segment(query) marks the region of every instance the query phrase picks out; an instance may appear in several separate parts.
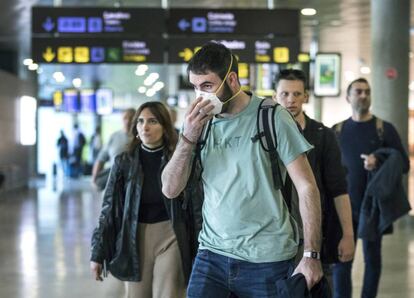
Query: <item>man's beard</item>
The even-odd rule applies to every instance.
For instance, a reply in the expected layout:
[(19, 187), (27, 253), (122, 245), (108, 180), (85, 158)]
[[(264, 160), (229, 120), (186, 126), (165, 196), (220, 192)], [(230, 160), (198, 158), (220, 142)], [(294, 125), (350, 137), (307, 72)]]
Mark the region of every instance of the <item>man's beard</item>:
[[(230, 88), (227, 84), (227, 82), (226, 81), (223, 87), (223, 94), (219, 97), (221, 97), (220, 100), (222, 101), (226, 101), (230, 99), (233, 95), (233, 94)], [(223, 113), (227, 112), (228, 108), (230, 102), (226, 102), (228, 103), (223, 104), (223, 107), (221, 112)]]

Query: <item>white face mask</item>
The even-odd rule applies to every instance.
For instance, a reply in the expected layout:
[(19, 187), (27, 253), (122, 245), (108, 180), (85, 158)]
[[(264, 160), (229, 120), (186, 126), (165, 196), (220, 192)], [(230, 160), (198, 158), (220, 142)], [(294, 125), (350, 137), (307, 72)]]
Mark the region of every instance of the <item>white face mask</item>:
[(208, 113), (211, 114), (216, 115), (221, 113), (223, 106), (223, 104), (217, 96), (216, 93), (211, 93), (198, 90), (195, 90), (196, 96), (196, 98), (202, 97), (204, 101), (205, 100), (210, 100), (211, 102), (214, 106), (213, 110)]
[(196, 98), (202, 97), (203, 99), (201, 100), (210, 100), (211, 102), (214, 106), (213, 110), (208, 113), (211, 114), (216, 115), (221, 113), (222, 111), (223, 105), (231, 100), (237, 96), (241, 91), (241, 89), (229, 99), (224, 102), (223, 102), (218, 98), (217, 93), (222, 87), (224, 84), (230, 72), (232, 65), (233, 60), (233, 56), (231, 54), (231, 58), (230, 65), (226, 74), (222, 82), (218, 88), (217, 88), (216, 92), (212, 93), (199, 90), (195, 90), (196, 96)]

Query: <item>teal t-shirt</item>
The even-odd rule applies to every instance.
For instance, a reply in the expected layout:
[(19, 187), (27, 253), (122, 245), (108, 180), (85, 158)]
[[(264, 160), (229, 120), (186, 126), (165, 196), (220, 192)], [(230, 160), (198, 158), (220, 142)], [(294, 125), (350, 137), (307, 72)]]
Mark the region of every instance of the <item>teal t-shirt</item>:
[[(269, 154), (262, 149), (259, 141), (254, 142), (250, 139), (257, 134), (257, 112), (261, 99), (253, 95), (250, 102), (242, 112), (229, 118), (214, 118), (206, 144), (201, 153), (201, 159), (204, 170), (202, 174), (202, 181), (204, 186), (203, 225), (199, 237), (200, 249), (207, 249), (222, 255), (251, 262), (275, 262), (289, 259), (294, 257), (297, 251), (297, 239), (289, 212), (279, 191), (274, 190)], [(312, 147), (301, 134), (288, 111), (278, 105), (275, 115), (275, 124), (280, 158), (286, 166)]]

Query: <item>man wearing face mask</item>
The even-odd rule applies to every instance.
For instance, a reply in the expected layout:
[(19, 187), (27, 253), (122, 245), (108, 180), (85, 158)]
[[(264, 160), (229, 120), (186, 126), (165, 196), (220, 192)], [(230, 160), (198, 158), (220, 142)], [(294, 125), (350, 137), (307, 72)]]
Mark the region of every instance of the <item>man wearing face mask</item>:
[[(174, 198), (185, 189), (189, 178), (197, 141), (208, 121), (212, 121), (200, 158), (203, 169), (201, 179), (204, 191), (203, 218), (202, 229), (199, 236), (199, 246), (188, 288), (188, 297), (228, 297), (233, 294), (242, 297), (276, 297), (276, 281), (287, 277), (293, 270), (293, 259), (297, 253), (298, 242), (295, 232), (295, 227), (280, 191), (274, 188), (269, 157), (258, 142), (251, 140), (257, 133), (256, 123), (258, 109), (261, 99), (249, 93), (242, 92), (238, 77), (237, 60), (225, 46), (217, 43), (208, 43), (195, 54), (188, 66), (189, 81), (194, 86), (197, 96), (185, 115), (184, 125), (174, 154), (162, 173), (162, 191), (167, 198)], [(319, 195), (313, 175), (305, 153), (313, 147), (303, 138), (290, 114), (278, 105), (274, 116), (279, 156), (297, 189), (300, 199), (300, 209), (304, 230), (304, 243), (305, 253), (294, 273), (303, 273), (309, 289), (322, 278), (321, 264), (319, 259), (321, 221)]]

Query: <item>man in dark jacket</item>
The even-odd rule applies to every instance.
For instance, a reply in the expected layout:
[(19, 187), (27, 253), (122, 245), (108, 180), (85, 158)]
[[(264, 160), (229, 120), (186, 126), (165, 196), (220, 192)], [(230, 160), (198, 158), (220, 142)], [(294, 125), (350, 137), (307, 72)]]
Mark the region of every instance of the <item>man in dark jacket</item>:
[[(364, 196), (366, 192), (370, 177), (374, 171), (380, 168), (380, 157), (373, 152), (380, 148), (389, 147), (393, 148), (400, 153), (403, 165), (401, 170), (406, 174), (409, 169), (409, 159), (396, 130), (392, 124), (382, 120), (371, 114), (370, 109), (371, 100), (370, 95), (370, 87), (366, 79), (359, 78), (348, 85), (346, 98), (352, 109), (352, 116), (343, 122), (337, 124), (334, 128), (336, 130), (342, 154), (342, 161), (347, 170), (348, 190), (351, 200), (354, 230), (358, 231), (360, 214)], [(381, 271), (381, 250), (382, 234), (378, 233), (375, 238), (363, 239), (363, 248), (365, 265), (364, 280), (362, 290), (362, 297), (376, 297)], [(352, 262), (335, 264), (333, 269), (334, 285), (334, 297), (352, 297), (352, 285), (351, 278)]]
[[(322, 124), (310, 118), (304, 113), (302, 108), (303, 104), (307, 102), (308, 96), (306, 89), (306, 78), (305, 73), (299, 70), (287, 69), (279, 72), (275, 79), (275, 86), (276, 90), (273, 99), (290, 111), (303, 130), (303, 133), (308, 142), (315, 146), (308, 154), (308, 159), (313, 171), (320, 193), (323, 215), (322, 222), (323, 235), (322, 252), (322, 258), (325, 275), (330, 276), (330, 271), (329, 264), (335, 261), (346, 262), (352, 260), (354, 253), (354, 235), (353, 231), (350, 200), (346, 188), (345, 174), (340, 159), (341, 154), (338, 146), (334, 132)], [(339, 218), (340, 224), (331, 220)]]

